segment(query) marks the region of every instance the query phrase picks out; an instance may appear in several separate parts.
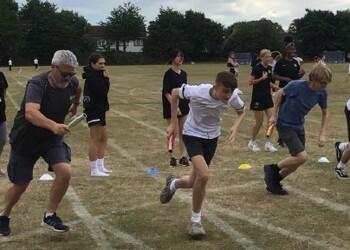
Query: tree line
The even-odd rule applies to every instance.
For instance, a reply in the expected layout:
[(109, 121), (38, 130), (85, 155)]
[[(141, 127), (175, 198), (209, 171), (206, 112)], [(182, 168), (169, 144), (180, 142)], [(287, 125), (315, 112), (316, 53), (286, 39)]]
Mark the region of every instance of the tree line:
[[(267, 19), (234, 23), (227, 27), (206, 17), (205, 14), (191, 10), (181, 13), (169, 7), (161, 7), (156, 18), (146, 26), (145, 17), (140, 14), (141, 9), (129, 1), (113, 9), (105, 20), (99, 23), (105, 29), (104, 37), (110, 45), (113, 42), (122, 43), (125, 51), (127, 42), (145, 37), (143, 52), (140, 56), (130, 55), (135, 58), (152, 58), (147, 62), (164, 62), (172, 48), (177, 47), (183, 50), (187, 59), (195, 61), (218, 60), (226, 57), (229, 51), (255, 53), (264, 48), (280, 51), (284, 50), (283, 38), (287, 34), (282, 28), (280, 24)], [(49, 64), (53, 53), (58, 49), (71, 49), (83, 63), (91, 52), (97, 51), (96, 43), (89, 34), (89, 23), (84, 17), (73, 11), (63, 10), (59, 11), (55, 4), (38, 0), (29, 0), (19, 8), (18, 4), (12, 0), (0, 0), (0, 57), (3, 65), (10, 57), (18, 64), (31, 64), (34, 58), (39, 58), (41, 64)], [(293, 36), (297, 45), (299, 54), (310, 59), (326, 50), (330, 51), (335, 50), (350, 51), (350, 10), (336, 12), (306, 9), (306, 13), (303, 17), (293, 20), (289, 27), (288, 33)], [(126, 53), (112, 51), (106, 46), (106, 53), (111, 56), (124, 58)]]

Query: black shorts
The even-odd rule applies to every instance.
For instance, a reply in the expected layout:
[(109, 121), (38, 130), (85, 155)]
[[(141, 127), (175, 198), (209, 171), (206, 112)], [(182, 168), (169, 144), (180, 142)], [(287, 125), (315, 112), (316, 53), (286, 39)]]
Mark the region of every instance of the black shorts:
[(271, 95), (265, 98), (253, 99), (252, 100), (250, 104), (250, 110), (259, 111), (263, 111), (271, 108), (275, 106), (274, 105)]
[(209, 166), (214, 155), (217, 147), (218, 137), (213, 139), (206, 139), (187, 135), (183, 135), (183, 140), (187, 150), (189, 157), (191, 158), (198, 155), (202, 155), (204, 158), (208, 166)]
[(291, 128), (281, 128), (277, 127), (278, 132), (279, 134), (279, 138), (285, 143), (288, 148), (291, 155), (295, 156), (299, 153), (304, 151), (305, 149), (305, 130), (295, 130)]
[(104, 126), (106, 125), (106, 112), (104, 111), (99, 110), (85, 109), (84, 112), (87, 116), (86, 120), (88, 124), (88, 127), (98, 124)]
[[(188, 115), (189, 111), (189, 108), (188, 101), (181, 99), (179, 100), (179, 104), (178, 106), (181, 112), (181, 116), (178, 116), (178, 118), (181, 117)], [(166, 119), (170, 119), (171, 117), (171, 107), (170, 103), (166, 100), (163, 100), (163, 104), (162, 102), (163, 108), (163, 118)]]
[(33, 169), (35, 164), (40, 157), (42, 157), (48, 165), (48, 170), (53, 172), (52, 166), (59, 163), (66, 163), (70, 164), (71, 160), (71, 151), (68, 145), (62, 139), (60, 140), (52, 141), (49, 143), (41, 145), (41, 149), (36, 149), (34, 153), (28, 152), (24, 154), (15, 150), (11, 146), (9, 161), (7, 168), (9, 178), (12, 183), (17, 184), (26, 184), (30, 182), (33, 178)]

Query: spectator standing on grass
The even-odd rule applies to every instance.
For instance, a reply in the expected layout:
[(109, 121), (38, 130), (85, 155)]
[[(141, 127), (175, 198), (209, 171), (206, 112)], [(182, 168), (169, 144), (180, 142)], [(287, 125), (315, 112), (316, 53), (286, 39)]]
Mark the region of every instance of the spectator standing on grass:
[[(169, 125), (171, 121), (171, 108), (172, 90), (175, 88), (179, 88), (183, 84), (187, 84), (187, 73), (180, 68), (184, 60), (184, 55), (182, 51), (178, 49), (173, 49), (170, 53), (168, 64), (172, 65), (165, 73), (163, 79), (162, 97), (163, 113), (163, 118), (167, 120), (167, 125)], [(177, 128), (179, 135), (179, 146), (180, 154), (179, 165), (185, 166), (189, 166), (188, 154), (185, 145), (183, 141), (182, 136), (183, 127), (188, 115), (189, 111), (189, 106), (187, 100), (179, 100), (177, 111)], [(173, 155), (173, 151), (169, 152), (170, 162), (170, 167), (177, 167), (177, 160)]]
[[(296, 54), (296, 47), (294, 43), (292, 38), (290, 36), (286, 36), (284, 40), (286, 44), (285, 49), (285, 57), (279, 60), (276, 64), (274, 69), (273, 76), (274, 79), (279, 81), (279, 87), (282, 88), (286, 86), (290, 81), (295, 80), (302, 78), (305, 73), (305, 72), (300, 66), (300, 65), (297, 60), (293, 59)], [(279, 137), (278, 142), (279, 147), (284, 147), (284, 143)], [(284, 99), (283, 98), (281, 105), (282, 103), (283, 105)]]
[(189, 100), (190, 108), (189, 115), (184, 125), (183, 138), (191, 160), (193, 168), (190, 174), (179, 178), (172, 174), (167, 177), (165, 186), (160, 195), (160, 200), (162, 204), (170, 202), (176, 190), (180, 188), (192, 188), (192, 213), (190, 222), (187, 228), (188, 234), (193, 237), (201, 237), (205, 235), (205, 231), (202, 226), (201, 221), (201, 209), (205, 194), (206, 185), (209, 177), (209, 166), (216, 150), (220, 129), (221, 120), (225, 111), (231, 106), (236, 110), (237, 116), (235, 121), (230, 129), (229, 136), (229, 141), (231, 145), (234, 143), (237, 131), (244, 117), (244, 104), (237, 92), (233, 91), (237, 88), (237, 80), (232, 73), (225, 71), (217, 74), (214, 86), (211, 84), (190, 85), (184, 84), (179, 88), (173, 89), (171, 103), (171, 121), (167, 129), (168, 135), (176, 133), (177, 119), (177, 104), (179, 98)]
[[(5, 76), (3, 72), (0, 72), (0, 157), (1, 155), (6, 142), (7, 134), (7, 128), (6, 109), (6, 105), (5, 101), (6, 93), (8, 87), (8, 83)], [(0, 177), (5, 175), (6, 174), (4, 170), (0, 168)]]
[[(249, 85), (253, 88), (252, 92), (252, 96), (250, 105), (250, 109), (254, 112), (255, 121), (251, 134), (251, 139), (248, 144), (248, 148), (255, 152), (260, 150), (260, 149), (256, 141), (256, 138), (263, 124), (264, 116), (265, 112), (268, 121), (273, 114), (273, 107), (274, 105), (271, 94), (271, 88), (280, 89), (273, 83), (272, 74), (272, 68), (269, 64), (272, 59), (270, 50), (266, 49), (262, 49), (260, 53), (261, 62), (252, 69), (251, 74), (249, 80)], [(268, 152), (273, 152), (278, 151), (271, 142), (269, 136), (266, 136), (264, 150)]]
[(9, 59), (8, 61), (8, 65), (9, 71), (12, 71), (12, 59)]
[(238, 70), (239, 65), (236, 59), (235, 53), (232, 51), (231, 51), (228, 56), (227, 63), (227, 67), (229, 68), (229, 72), (233, 74), (236, 77), (238, 77), (239, 68)]
[(37, 69), (38, 69), (39, 66), (39, 62), (37, 58), (35, 58), (33, 62), (36, 70)]
[[(269, 164), (264, 166), (265, 181), (267, 191), (273, 194), (280, 195), (287, 195), (288, 193), (282, 186), (280, 182), (306, 162), (308, 155), (305, 149), (305, 132), (304, 127), (305, 115), (318, 103), (322, 111), (321, 126), (318, 141), (318, 147), (324, 147), (326, 140), (326, 126), (328, 122), (327, 99), (328, 94), (326, 88), (332, 79), (332, 74), (329, 68), (323, 64), (316, 64), (312, 69), (309, 75), (309, 81), (305, 80), (294, 80), (290, 82), (283, 88), (277, 91), (275, 100), (274, 115), (269, 119), (269, 124), (276, 124), (277, 129), (280, 137), (285, 143), (289, 150), (290, 156), (282, 160), (275, 164)], [(285, 103), (281, 106), (282, 97), (285, 97)]]
[(93, 177), (104, 177), (109, 176), (112, 171), (106, 168), (104, 160), (108, 137), (106, 122), (106, 113), (109, 109), (108, 94), (110, 86), (109, 73), (106, 67), (105, 59), (103, 55), (98, 53), (93, 53), (89, 59), (89, 65), (84, 67), (84, 72), (82, 76), (85, 80), (83, 106), (84, 104), (84, 112), (87, 116), (87, 121), (90, 133), (88, 156), (90, 161), (90, 175)]
[(8, 165), (8, 175), (12, 185), (7, 191), (0, 217), (0, 235), (6, 236), (10, 234), (10, 216), (12, 209), (29, 186), (30, 182), (33, 178), (33, 169), (36, 162), (41, 157), (47, 162), (49, 171), (55, 172), (55, 178), (50, 189), (48, 206), (41, 223), (43, 227), (51, 229), (56, 232), (65, 232), (69, 230), (69, 227), (63, 223), (56, 213), (60, 203), (68, 188), (71, 176), (71, 152), (63, 137), (70, 132), (69, 127), (63, 123), (67, 114), (75, 115), (77, 113), (78, 101), (80, 97), (81, 91), (78, 80), (75, 76), (78, 63), (75, 55), (70, 50), (60, 50), (55, 52), (51, 64), (51, 71), (40, 74), (28, 81), (21, 106), (14, 119), (14, 124), (9, 136), (11, 147)]

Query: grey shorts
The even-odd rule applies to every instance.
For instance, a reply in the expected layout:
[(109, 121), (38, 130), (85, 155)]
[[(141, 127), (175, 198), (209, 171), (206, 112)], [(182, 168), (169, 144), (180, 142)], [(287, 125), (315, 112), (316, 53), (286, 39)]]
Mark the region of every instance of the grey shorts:
[(206, 139), (193, 136), (185, 135), (183, 135), (183, 140), (187, 150), (189, 157), (191, 158), (197, 155), (202, 155), (204, 158), (208, 166), (209, 166), (214, 155), (217, 147), (217, 144), (218, 138), (210, 139)]
[(295, 156), (299, 153), (303, 152), (305, 149), (305, 130), (295, 130), (291, 128), (279, 128), (277, 125), (277, 129), (279, 134), (279, 138), (285, 143), (288, 148), (291, 155)]
[(7, 168), (9, 178), (12, 183), (17, 184), (26, 184), (30, 182), (33, 178), (33, 169), (35, 164), (40, 157), (42, 157), (48, 165), (48, 170), (53, 172), (52, 166), (59, 163), (66, 163), (70, 164), (71, 160), (71, 151), (68, 145), (63, 140), (58, 140), (49, 144), (42, 145), (42, 150), (37, 150), (31, 153), (27, 152), (25, 154), (19, 151), (14, 150), (11, 146), (9, 161)]

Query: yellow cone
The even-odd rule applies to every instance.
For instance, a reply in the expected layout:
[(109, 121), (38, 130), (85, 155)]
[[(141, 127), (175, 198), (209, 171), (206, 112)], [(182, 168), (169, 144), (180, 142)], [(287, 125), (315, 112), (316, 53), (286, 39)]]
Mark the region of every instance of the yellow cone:
[(244, 170), (252, 168), (251, 165), (250, 165), (246, 163), (242, 164), (241, 164), (238, 169), (240, 169)]

